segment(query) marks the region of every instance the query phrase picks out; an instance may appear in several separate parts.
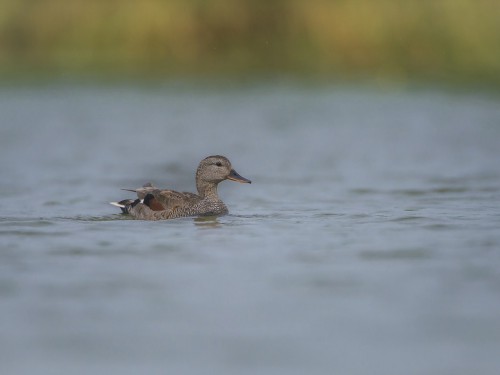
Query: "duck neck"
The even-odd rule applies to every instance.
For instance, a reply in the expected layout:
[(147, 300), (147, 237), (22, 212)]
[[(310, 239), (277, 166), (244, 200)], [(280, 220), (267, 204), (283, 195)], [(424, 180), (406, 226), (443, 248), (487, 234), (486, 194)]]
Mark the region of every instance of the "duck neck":
[(215, 200), (219, 200), (218, 194), (217, 191), (217, 183), (210, 182), (204, 181), (197, 181), (197, 186), (198, 194), (203, 198), (207, 198)]

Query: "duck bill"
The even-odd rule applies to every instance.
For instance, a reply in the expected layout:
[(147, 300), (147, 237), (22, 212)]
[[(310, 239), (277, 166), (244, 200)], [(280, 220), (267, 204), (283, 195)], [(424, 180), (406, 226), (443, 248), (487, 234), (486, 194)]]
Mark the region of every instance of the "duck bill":
[(231, 169), (230, 173), (227, 178), (227, 179), (238, 182), (243, 183), (251, 183), (251, 181), (245, 178), (240, 175), (233, 169)]

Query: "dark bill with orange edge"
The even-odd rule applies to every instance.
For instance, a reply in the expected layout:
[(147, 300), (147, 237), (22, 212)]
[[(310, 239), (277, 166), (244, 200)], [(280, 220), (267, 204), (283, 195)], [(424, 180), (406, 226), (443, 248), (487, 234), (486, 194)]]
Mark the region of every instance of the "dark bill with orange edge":
[(231, 169), (230, 173), (227, 178), (230, 180), (242, 183), (251, 183), (251, 180), (249, 180), (245, 178), (240, 175), (233, 169)]

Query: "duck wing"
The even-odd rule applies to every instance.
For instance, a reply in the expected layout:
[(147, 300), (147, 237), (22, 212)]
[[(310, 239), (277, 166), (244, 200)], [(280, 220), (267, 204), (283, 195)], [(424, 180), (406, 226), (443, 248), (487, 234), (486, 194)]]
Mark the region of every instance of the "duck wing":
[(156, 190), (158, 190), (159, 189), (150, 182), (144, 184), (141, 188), (133, 189), (123, 189), (121, 190), (134, 192), (137, 194), (138, 198), (142, 200), (146, 197), (146, 195), (151, 193)]
[(179, 192), (171, 190), (163, 190), (155, 189), (149, 193), (145, 202), (146, 205), (156, 207), (152, 210), (161, 210), (160, 207), (164, 210), (173, 210), (192, 205), (196, 203), (201, 200), (201, 197), (196, 194), (185, 192)]

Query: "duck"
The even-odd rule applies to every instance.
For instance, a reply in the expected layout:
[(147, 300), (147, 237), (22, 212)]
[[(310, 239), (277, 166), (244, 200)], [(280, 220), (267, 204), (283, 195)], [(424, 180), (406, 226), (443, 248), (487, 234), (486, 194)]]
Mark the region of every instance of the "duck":
[(217, 188), (219, 183), (226, 180), (250, 184), (251, 180), (241, 176), (233, 169), (231, 163), (227, 157), (220, 155), (213, 155), (205, 158), (200, 162), (196, 172), (196, 182), (197, 194), (188, 192), (181, 192), (165, 189), (159, 189), (150, 183), (144, 184), (141, 188), (133, 189), (121, 189), (137, 193), (137, 199), (127, 199), (116, 202), (110, 202), (110, 204), (120, 208), (122, 212), (140, 220), (163, 220), (194, 216), (216, 216), (228, 214), (228, 208), (218, 196)]

